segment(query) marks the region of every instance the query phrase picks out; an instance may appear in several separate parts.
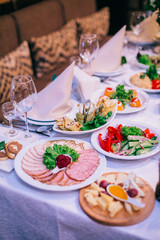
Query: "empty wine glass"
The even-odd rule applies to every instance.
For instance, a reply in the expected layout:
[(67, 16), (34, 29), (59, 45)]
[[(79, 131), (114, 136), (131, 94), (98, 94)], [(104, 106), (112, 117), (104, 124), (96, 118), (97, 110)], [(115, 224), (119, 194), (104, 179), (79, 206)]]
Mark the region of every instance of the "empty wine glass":
[(14, 118), (16, 111), (16, 110), (13, 104), (11, 103), (13, 102), (8, 101), (10, 102), (6, 102), (2, 104), (2, 113), (5, 118), (9, 121), (9, 125), (10, 127), (8, 131), (6, 132), (5, 133), (6, 136), (11, 137), (16, 136), (18, 134), (18, 130), (17, 132), (13, 127), (12, 120)]
[(90, 69), (90, 65), (91, 61), (95, 58), (99, 49), (99, 44), (96, 34), (82, 34), (80, 38), (79, 47), (79, 53), (81, 57), (84, 61), (85, 63), (86, 61), (87, 65), (88, 70)]
[(141, 11), (135, 11), (131, 13), (130, 22), (130, 26), (133, 33), (137, 38), (136, 44), (137, 48), (137, 51), (139, 51), (139, 38), (140, 34), (144, 31), (143, 25), (141, 24), (140, 24), (146, 17), (146, 16), (145, 12)]
[(32, 108), (36, 101), (37, 95), (37, 91), (34, 83), (32, 77), (23, 75), (18, 75), (12, 79), (11, 84), (10, 97), (11, 101), (18, 111), (26, 113), (25, 114), (26, 129), (25, 136), (26, 138), (31, 137), (29, 130), (27, 118), (27, 112), (32, 109)]

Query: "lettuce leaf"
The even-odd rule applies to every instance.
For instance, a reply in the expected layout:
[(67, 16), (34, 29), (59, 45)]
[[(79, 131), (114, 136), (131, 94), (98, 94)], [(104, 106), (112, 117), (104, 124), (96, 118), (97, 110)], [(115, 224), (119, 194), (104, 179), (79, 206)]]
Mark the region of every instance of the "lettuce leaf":
[(47, 147), (45, 152), (43, 156), (43, 163), (45, 164), (46, 168), (50, 169), (54, 169), (56, 166), (56, 158), (60, 155), (66, 154), (70, 156), (72, 158), (72, 162), (78, 161), (77, 160), (79, 156), (79, 155), (75, 150), (71, 148), (66, 145), (62, 145), (54, 144), (53, 147)]

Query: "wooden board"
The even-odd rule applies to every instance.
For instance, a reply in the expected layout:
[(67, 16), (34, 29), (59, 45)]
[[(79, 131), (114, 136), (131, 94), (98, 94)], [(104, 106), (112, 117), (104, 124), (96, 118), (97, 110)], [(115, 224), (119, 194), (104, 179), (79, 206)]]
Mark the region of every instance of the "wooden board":
[[(145, 195), (145, 196), (142, 200), (142, 201), (145, 205), (145, 207), (140, 209), (139, 211), (133, 211), (133, 214), (131, 215), (127, 212), (124, 207), (121, 211), (119, 211), (112, 219), (109, 215), (108, 211), (106, 209), (105, 211), (101, 210), (98, 206), (94, 207), (91, 207), (86, 201), (84, 197), (84, 190), (88, 188), (89, 188), (89, 186), (80, 190), (79, 197), (79, 202), (81, 206), (85, 213), (93, 219), (99, 222), (110, 225), (117, 226), (124, 226), (136, 224), (142, 221), (148, 217), (152, 211), (155, 203), (155, 197), (154, 192), (151, 186), (144, 180), (140, 178), (145, 184), (144, 188), (140, 188), (144, 191)], [(118, 175), (118, 172), (110, 172), (112, 173), (106, 173), (102, 175), (114, 174)]]

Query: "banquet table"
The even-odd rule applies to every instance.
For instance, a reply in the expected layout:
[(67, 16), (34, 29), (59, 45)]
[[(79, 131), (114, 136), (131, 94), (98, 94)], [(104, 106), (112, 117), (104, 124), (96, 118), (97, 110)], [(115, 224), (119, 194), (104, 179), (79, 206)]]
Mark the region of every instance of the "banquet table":
[[(160, 209), (160, 202), (156, 201), (154, 208), (148, 218), (137, 224), (129, 226), (111, 226), (97, 222), (86, 215), (80, 206), (78, 197), (79, 195), (79, 190), (60, 192), (42, 190), (31, 186), (21, 180), (14, 170), (7, 172), (0, 170), (0, 214), (1, 218), (0, 223), (0, 239), (5, 240), (31, 239), (38, 240), (44, 239), (63, 240), (97, 240), (116, 239), (123, 240), (127, 239), (134, 240), (154, 240), (160, 240), (160, 219), (159, 215)], [(106, 157), (106, 168), (104, 172), (120, 171), (121, 172), (134, 172), (149, 183), (155, 191), (155, 189), (158, 179), (158, 165), (159, 153), (153, 155), (155, 156), (134, 161), (119, 160)], [(116, 122), (120, 123), (121, 120), (131, 121), (136, 121), (153, 126), (159, 129), (160, 121), (160, 95), (154, 93), (149, 94), (150, 98), (146, 108), (140, 112), (121, 115), (117, 114), (112, 123)], [(109, 82), (108, 81), (108, 86), (117, 85), (117, 82), (123, 84), (125, 78), (137, 71), (141, 70), (135, 66), (130, 65), (125, 73), (118, 76), (114, 77), (115, 82)], [(32, 133), (33, 137), (31, 141), (36, 141), (42, 139), (46, 139), (46, 141), (55, 137), (71, 137), (54, 132), (52, 132), (50, 137)], [(91, 134), (86, 134), (82, 135), (72, 136), (75, 138), (84, 140), (90, 142)], [(14, 139), (21, 141), (24, 146), (28, 144), (22, 137), (24, 133), (19, 130), (19, 135)], [(7, 127), (0, 125), (0, 136), (3, 137)], [(103, 83), (102, 86), (107, 85)]]

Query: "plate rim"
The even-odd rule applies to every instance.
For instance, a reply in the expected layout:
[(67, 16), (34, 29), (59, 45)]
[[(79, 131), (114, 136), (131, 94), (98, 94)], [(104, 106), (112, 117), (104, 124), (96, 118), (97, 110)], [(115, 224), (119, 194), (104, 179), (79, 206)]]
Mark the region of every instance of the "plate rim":
[(103, 72), (94, 72), (95, 75), (100, 76), (117, 76), (124, 73), (129, 67), (129, 64), (127, 63), (122, 65), (121, 65), (118, 67), (119, 68), (113, 71)]
[[(139, 160), (150, 157), (156, 154), (159, 150), (160, 146), (160, 142), (158, 144), (153, 150), (145, 154), (133, 156), (121, 156), (111, 153), (105, 151), (100, 147), (98, 142), (97, 139), (99, 133), (105, 134), (100, 131), (97, 131), (91, 135), (91, 143), (94, 148), (100, 153), (104, 155), (113, 159), (121, 160), (132, 161)], [(142, 127), (151, 129), (154, 133), (158, 133), (157, 136), (159, 140), (160, 141), (160, 131), (156, 128), (152, 127), (150, 124), (146, 124), (143, 122), (131, 121), (127, 121), (123, 119), (119, 121), (121, 124), (130, 125), (132, 126), (135, 125), (139, 127)], [(112, 125), (114, 126), (118, 124), (117, 122)]]
[(29, 149), (29, 148), (38, 144), (42, 144), (48, 141), (64, 139), (69, 140), (74, 140), (78, 142), (82, 142), (87, 144), (91, 147), (96, 151), (89, 142), (80, 139), (74, 138), (58, 137), (54, 137), (52, 138), (46, 139), (42, 139), (34, 142), (25, 146), (17, 155), (14, 161), (14, 169), (17, 175), (23, 182), (32, 187), (36, 188), (40, 190), (50, 191), (57, 192), (71, 191), (80, 189), (86, 186), (87, 186), (97, 179), (103, 172), (106, 167), (107, 163), (105, 156), (104, 156), (98, 152), (97, 152), (99, 156), (100, 160), (100, 163), (93, 175), (84, 181), (82, 183), (69, 186), (62, 186), (52, 185), (48, 185), (44, 183), (39, 182), (34, 179), (26, 173), (24, 171), (22, 167), (22, 161), (23, 157), (25, 154)]

